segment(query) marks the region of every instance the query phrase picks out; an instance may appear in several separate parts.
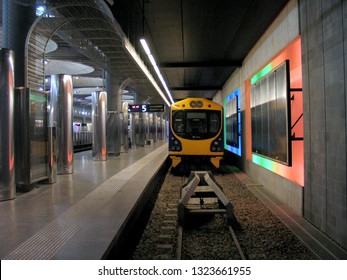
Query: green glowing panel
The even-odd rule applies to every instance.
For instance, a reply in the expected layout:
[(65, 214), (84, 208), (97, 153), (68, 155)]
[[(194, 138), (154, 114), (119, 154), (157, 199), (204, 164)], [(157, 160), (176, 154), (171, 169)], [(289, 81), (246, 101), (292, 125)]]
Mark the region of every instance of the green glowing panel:
[(255, 154), (252, 154), (252, 160), (254, 163), (259, 165), (273, 172), (275, 172), (275, 162), (272, 161), (266, 158), (259, 156)]
[(46, 95), (44, 95), (41, 93), (40, 95), (36, 93), (30, 93), (30, 101), (45, 102), (47, 101), (47, 99)]
[(254, 84), (255, 83), (260, 79), (272, 71), (273, 67), (272, 63), (269, 64), (262, 69), (256, 74), (251, 78), (251, 84)]

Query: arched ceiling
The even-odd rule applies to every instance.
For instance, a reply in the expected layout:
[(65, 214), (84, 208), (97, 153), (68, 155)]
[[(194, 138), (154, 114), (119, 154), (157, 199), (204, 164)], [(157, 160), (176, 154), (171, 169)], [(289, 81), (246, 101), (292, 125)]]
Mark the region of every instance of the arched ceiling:
[[(158, 102), (163, 103), (161, 96), (134, 59), (133, 54), (129, 51), (132, 47), (104, 0), (44, 0), (41, 7), (42, 14), (38, 16), (32, 27), (27, 42), (27, 86), (35, 89), (39, 88), (49, 89), (48, 76), (52, 74), (69, 74), (84, 77), (80, 80), (86, 82), (86, 89), (82, 90), (83, 85), (79, 81), (79, 88), (76, 92), (87, 93), (89, 89), (87, 78), (104, 78), (106, 70), (118, 84), (130, 78), (134, 83), (129, 86), (129, 90), (135, 90), (139, 100), (144, 100), (150, 97)], [(40, 1), (36, 1), (38, 8)]]

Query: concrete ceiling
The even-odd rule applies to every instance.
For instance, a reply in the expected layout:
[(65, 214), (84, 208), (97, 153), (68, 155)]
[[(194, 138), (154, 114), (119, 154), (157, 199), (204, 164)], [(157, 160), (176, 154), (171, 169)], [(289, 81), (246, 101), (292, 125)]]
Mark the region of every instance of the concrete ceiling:
[(111, 9), (125, 33), (139, 50), (138, 41), (141, 37), (145, 37), (165, 79), (173, 95), (176, 100), (192, 96), (198, 96), (212, 98), (236, 69), (241, 66), (244, 59), (250, 50), (288, 2), (288, 0), (172, 0), (165, 1), (161, 0), (117, 0)]
[[(102, 88), (104, 75), (103, 70), (107, 67), (113, 72), (120, 83), (129, 78), (135, 81), (127, 87), (126, 98), (136, 95), (139, 101), (148, 101), (154, 103), (164, 103), (161, 98), (124, 47), (122, 40), (122, 34), (128, 38), (163, 91), (159, 80), (140, 44), (139, 39), (145, 37), (151, 49), (152, 53), (175, 100), (193, 96), (212, 98), (236, 69), (241, 66), (244, 58), (289, 0), (127, 0), (111, 1), (107, 0), (46, 0), (47, 7), (55, 7), (66, 6), (66, 9), (55, 9), (55, 17), (42, 20), (42, 28), (45, 32), (56, 28), (55, 24), (65, 17), (74, 19), (60, 28), (52, 35), (47, 47), (45, 57), (47, 62), (45, 75), (64, 72), (80, 77), (79, 81), (74, 79), (75, 94), (87, 97), (93, 90)], [(90, 48), (96, 49), (106, 55), (107, 63), (101, 63), (87, 54)], [(94, 7), (100, 7), (101, 3), (108, 6), (112, 13), (104, 12), (100, 21)], [(120, 34), (117, 24), (112, 23), (112, 15), (119, 23), (122, 30)], [(82, 14), (84, 18), (79, 21), (78, 16)], [(46, 79), (45, 87), (50, 84)]]

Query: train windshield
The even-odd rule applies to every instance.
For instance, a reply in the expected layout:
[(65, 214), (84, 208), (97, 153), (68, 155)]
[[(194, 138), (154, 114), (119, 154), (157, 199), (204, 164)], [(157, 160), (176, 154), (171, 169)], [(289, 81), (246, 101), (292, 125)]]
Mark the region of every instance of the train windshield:
[(178, 110), (172, 112), (172, 128), (175, 133), (179, 136), (186, 139), (208, 139), (216, 136), (220, 129), (221, 121), (221, 112), (212, 110)]

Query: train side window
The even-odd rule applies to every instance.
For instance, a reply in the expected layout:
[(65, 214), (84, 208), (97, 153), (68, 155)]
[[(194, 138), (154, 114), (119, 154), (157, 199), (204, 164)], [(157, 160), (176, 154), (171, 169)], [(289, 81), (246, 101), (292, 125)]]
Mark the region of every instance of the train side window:
[(172, 116), (173, 128), (174, 132), (177, 133), (184, 133), (185, 131), (184, 111), (174, 111)]
[(219, 130), (220, 126), (220, 122), (218, 112), (215, 112), (211, 111), (210, 114), (210, 123), (209, 132), (212, 133), (217, 133)]

